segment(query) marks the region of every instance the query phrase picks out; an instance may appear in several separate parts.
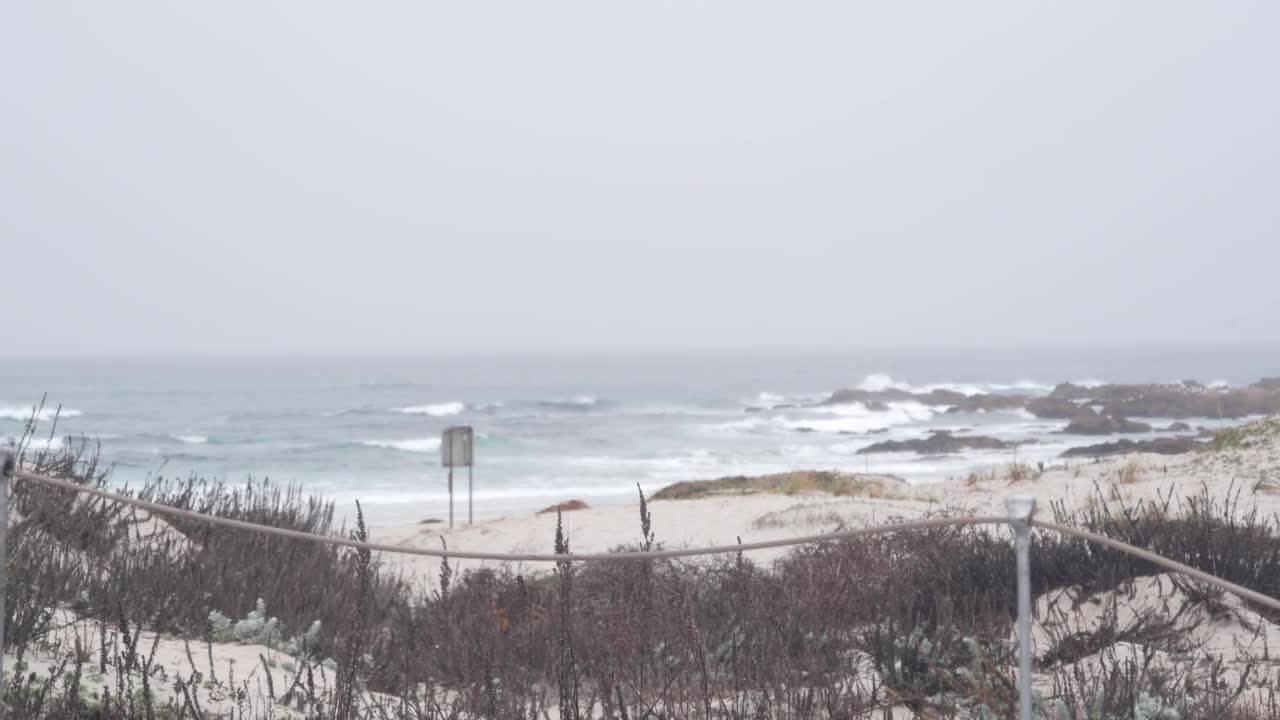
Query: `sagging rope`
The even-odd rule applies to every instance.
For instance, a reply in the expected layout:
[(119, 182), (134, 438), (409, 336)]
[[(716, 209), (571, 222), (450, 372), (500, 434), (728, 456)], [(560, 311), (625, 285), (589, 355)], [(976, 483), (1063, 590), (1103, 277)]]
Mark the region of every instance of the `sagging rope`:
[(377, 552), (460, 559), (512, 562), (563, 562), (627, 560), (657, 560), (732, 553), (831, 541), (883, 533), (964, 525), (1007, 524), (1007, 519), (998, 516), (963, 518), (935, 518), (900, 524), (845, 530), (832, 533), (712, 547), (641, 551), (555, 554), (549, 553), (494, 553), (477, 551), (413, 548), (266, 526), (164, 505), (82, 485), (69, 481), (18, 470), (13, 473), (18, 478), (122, 503), (162, 515), (188, 519), (208, 524), (300, 540), (323, 543)]
[[(497, 553), (463, 550), (412, 548), (266, 526), (164, 505), (14, 468), (4, 468), (13, 477), (132, 506), (165, 516), (182, 518), (213, 525), (299, 540), (328, 544), (375, 552), (458, 559), (510, 562), (576, 562), (658, 560), (733, 553), (836, 541), (871, 535), (952, 527), (987, 525), (1007, 525), (1010, 519), (999, 516), (980, 516), (965, 518), (934, 518), (774, 540), (697, 548), (621, 552), (553, 554), (543, 553)], [(1276, 611), (1280, 611), (1280, 600), (1268, 596), (1151, 552), (1093, 532), (1055, 523), (1032, 519), (1032, 527), (1061, 533), (1124, 552), (1153, 564), (1195, 579)]]

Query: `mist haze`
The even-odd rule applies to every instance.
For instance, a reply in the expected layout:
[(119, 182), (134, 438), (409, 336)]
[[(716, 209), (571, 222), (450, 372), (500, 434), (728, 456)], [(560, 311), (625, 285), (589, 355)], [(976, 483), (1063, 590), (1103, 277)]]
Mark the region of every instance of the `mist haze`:
[(868, 6), (725, 3), (618, 5), (241, 3), (204, 4), (10, 3), (0, 16), (0, 211), (7, 335), (23, 339), (18, 354), (397, 352), (1083, 342), (1277, 342), (1275, 269), (1280, 263), (1280, 105), (1274, 89), (1280, 7), (1272, 3), (1059, 5), (1015, 3)]

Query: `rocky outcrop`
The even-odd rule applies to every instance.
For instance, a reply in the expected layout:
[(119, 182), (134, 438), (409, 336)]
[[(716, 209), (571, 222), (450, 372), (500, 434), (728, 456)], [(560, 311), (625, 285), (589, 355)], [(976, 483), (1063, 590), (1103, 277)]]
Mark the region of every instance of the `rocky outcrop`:
[(838, 390), (819, 405), (862, 403), (872, 409), (887, 409), (887, 403), (898, 402), (915, 402), (931, 406), (947, 406), (950, 412), (973, 412), (1017, 409), (1023, 407), (1030, 398), (1020, 395), (977, 394), (969, 395), (955, 391), (943, 389), (935, 389), (925, 393), (914, 393), (904, 390), (892, 388), (872, 391), (859, 389)]
[(1203, 444), (1190, 437), (1165, 437), (1149, 440), (1135, 441), (1127, 439), (1092, 445), (1072, 448), (1062, 453), (1061, 457), (1096, 457), (1137, 453), (1153, 453), (1167, 455), (1181, 454), (1193, 451)]
[(950, 406), (947, 412), (952, 413), (1002, 411), (1021, 409), (1029, 402), (1030, 398), (1019, 395), (979, 394), (978, 395), (964, 396), (952, 403), (946, 403)]
[(1072, 418), (1081, 412), (1081, 404), (1072, 399), (1051, 396), (1042, 398), (1036, 398), (1026, 402), (1025, 409), (1030, 412), (1038, 418), (1047, 419), (1068, 419)]
[(1091, 411), (1083, 411), (1072, 417), (1071, 421), (1061, 433), (1067, 434), (1086, 435), (1104, 435), (1128, 433), (1142, 433), (1149, 432), (1153, 429), (1149, 424), (1131, 421), (1125, 418), (1100, 415)]
[(1072, 420), (1082, 410), (1091, 410), (1102, 416), (1154, 418), (1233, 418), (1280, 413), (1280, 378), (1265, 378), (1246, 387), (1232, 388), (1210, 387), (1194, 380), (1165, 384), (1109, 384), (1090, 386), (1071, 383), (1058, 384), (1046, 397), (989, 393), (966, 394), (947, 389), (934, 389), (928, 392), (913, 392), (897, 388), (878, 390), (848, 389), (836, 391), (819, 405), (861, 403), (872, 409), (882, 409), (892, 402), (915, 402), (932, 406), (945, 406), (953, 413), (1026, 409), (1038, 418)]
[(1236, 418), (1280, 412), (1280, 387), (1269, 378), (1245, 388), (1211, 388), (1194, 381), (1186, 381), (1176, 384), (1158, 384), (1140, 385), (1128, 384), (1106, 385), (1088, 388), (1068, 383), (1056, 387), (1048, 398), (1096, 406), (1103, 415), (1135, 417), (1168, 417), (1177, 418), (1210, 417)]
[(920, 454), (937, 455), (955, 453), (970, 449), (1011, 449), (1019, 444), (986, 436), (958, 436), (946, 431), (936, 431), (927, 437), (900, 441), (894, 440), (879, 442), (858, 450), (856, 454), (863, 454), (897, 452), (915, 452)]
[(1192, 432), (1193, 428), (1187, 423), (1179, 421), (1171, 424), (1165, 428), (1162, 429), (1163, 432)]

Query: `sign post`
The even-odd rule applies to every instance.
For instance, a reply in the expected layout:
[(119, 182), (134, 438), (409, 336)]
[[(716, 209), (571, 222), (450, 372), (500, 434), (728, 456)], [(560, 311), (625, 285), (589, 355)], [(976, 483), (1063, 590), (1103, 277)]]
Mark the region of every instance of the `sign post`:
[(445, 429), (442, 435), (441, 448), (442, 465), (448, 469), (448, 482), (450, 514), (450, 528), (454, 528), (453, 497), (453, 468), (466, 466), (468, 470), (468, 524), (473, 524), (473, 467), (474, 463), (473, 444), (474, 430), (469, 426), (458, 426)]

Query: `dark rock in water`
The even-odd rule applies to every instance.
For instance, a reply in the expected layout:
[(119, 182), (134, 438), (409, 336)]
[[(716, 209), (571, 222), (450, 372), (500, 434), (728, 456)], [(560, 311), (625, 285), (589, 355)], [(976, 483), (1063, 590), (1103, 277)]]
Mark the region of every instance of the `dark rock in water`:
[(1051, 392), (1048, 397), (1053, 399), (1066, 401), (1075, 400), (1087, 400), (1094, 396), (1094, 388), (1067, 382), (1058, 384)]
[(437, 518), (426, 518), (419, 522), (420, 525), (439, 524), (445, 522), (441, 519)]
[(1131, 421), (1125, 418), (1099, 415), (1090, 411), (1085, 411), (1074, 416), (1062, 433), (1067, 434), (1090, 435), (1106, 435), (1120, 433), (1137, 433), (1150, 432), (1153, 428), (1145, 423)]
[(1189, 424), (1179, 421), (1171, 424), (1162, 430), (1164, 432), (1190, 432), (1194, 429)]
[(1191, 437), (1167, 437), (1148, 440), (1136, 441), (1125, 439), (1093, 445), (1072, 448), (1062, 453), (1061, 457), (1095, 457), (1144, 452), (1168, 455), (1182, 454), (1193, 451), (1202, 444)]
[(795, 432), (800, 433), (812, 433), (817, 431), (814, 428), (806, 426), (802, 426), (794, 429)]
[(1101, 414), (1119, 417), (1170, 417), (1177, 418), (1210, 417), (1234, 418), (1280, 412), (1280, 379), (1265, 379), (1246, 388), (1212, 388), (1195, 381), (1171, 384), (1123, 384), (1088, 387), (1066, 383), (1059, 385), (1043, 402), (1036, 400), (1030, 402), (1027, 409), (1041, 417), (1054, 417), (1047, 412), (1065, 412), (1067, 401), (1096, 406)]
[(979, 394), (970, 396), (963, 396), (955, 401), (947, 404), (951, 406), (947, 411), (951, 413), (970, 412), (982, 412), (1012, 410), (1023, 408), (1030, 400), (1027, 396), (1017, 395)]
[(968, 449), (1010, 449), (1019, 444), (985, 436), (956, 436), (946, 431), (935, 431), (929, 437), (900, 441), (892, 440), (873, 444), (857, 451), (858, 454), (897, 452), (915, 452), (920, 454), (937, 455), (953, 454)]
[(793, 404), (779, 404), (767, 407), (761, 406), (749, 406), (745, 408), (745, 412), (752, 413), (771, 411), (794, 409), (796, 409), (800, 406)]
[(976, 412), (980, 410), (1002, 410), (1022, 408), (1029, 399), (1027, 396), (1015, 395), (979, 394), (969, 395), (955, 391), (943, 389), (935, 389), (925, 393), (915, 393), (898, 389), (889, 389), (872, 391), (857, 389), (838, 390), (819, 405), (862, 403), (874, 410), (887, 410), (887, 403), (896, 402), (918, 402), (925, 405), (936, 406), (950, 406), (950, 412)]
[(1050, 396), (1048, 397), (1032, 399), (1026, 403), (1025, 408), (1039, 419), (1068, 419), (1072, 418), (1081, 412), (1081, 407), (1075, 400)]
[(843, 389), (835, 391), (830, 397), (818, 404), (823, 405), (895, 401), (908, 401), (916, 399), (916, 395), (907, 391), (892, 389), (872, 391), (857, 389)]
[(556, 504), (543, 509), (537, 513), (539, 515), (560, 512), (568, 512), (589, 509), (590, 506), (584, 501), (575, 499)]
[(1058, 384), (1049, 395), (1041, 397), (981, 393), (970, 395), (944, 389), (916, 392), (895, 388), (879, 390), (847, 389), (836, 391), (819, 405), (861, 403), (874, 410), (885, 410), (889, 402), (914, 402), (934, 406), (947, 406), (952, 413), (1007, 410), (1024, 408), (1039, 418), (1072, 420), (1082, 408), (1094, 408), (1099, 415), (1116, 417), (1229, 418), (1280, 413), (1280, 377), (1263, 379), (1247, 387), (1235, 388), (1208, 387), (1195, 380), (1166, 384), (1121, 384), (1090, 386), (1068, 383)]

